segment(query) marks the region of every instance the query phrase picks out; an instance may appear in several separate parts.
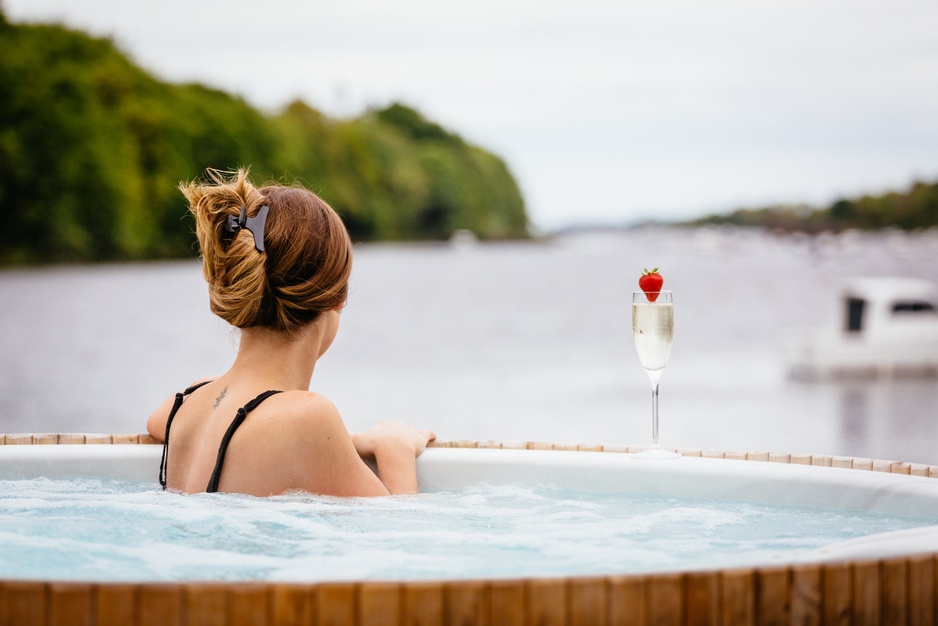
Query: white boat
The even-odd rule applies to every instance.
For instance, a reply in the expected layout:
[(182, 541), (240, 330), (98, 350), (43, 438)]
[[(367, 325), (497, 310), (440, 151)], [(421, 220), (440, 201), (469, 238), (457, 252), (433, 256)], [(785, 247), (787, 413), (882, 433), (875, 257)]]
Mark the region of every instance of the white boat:
[(816, 379), (844, 377), (871, 377), (938, 376), (938, 288), (930, 281), (908, 278), (858, 278), (847, 281), (842, 290), (837, 320), (827, 327), (795, 336), (784, 346), (789, 375), (796, 378)]

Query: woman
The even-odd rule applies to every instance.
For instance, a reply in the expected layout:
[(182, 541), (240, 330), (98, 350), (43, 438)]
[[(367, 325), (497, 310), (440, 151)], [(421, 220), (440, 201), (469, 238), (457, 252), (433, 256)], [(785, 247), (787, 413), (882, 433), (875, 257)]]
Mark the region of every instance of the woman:
[[(223, 375), (200, 381), (165, 401), (149, 416), (148, 433), (165, 443), (160, 476), (163, 487), (183, 492), (221, 491), (266, 496), (297, 490), (336, 496), (371, 496), (417, 492), (416, 459), (435, 435), (398, 423), (382, 423), (360, 434), (349, 435), (335, 406), (327, 398), (308, 390), (316, 362), (329, 347), (338, 331), (340, 312), (346, 301), (352, 256), (351, 242), (339, 216), (320, 198), (303, 188), (276, 186), (256, 188), (248, 181), (247, 170), (240, 170), (228, 179), (221, 172), (209, 171), (207, 181), (180, 186), (195, 217), (205, 279), (209, 285), (211, 311), (241, 330), (238, 354), (231, 368)], [(377, 477), (362, 459), (373, 458), (377, 466)]]

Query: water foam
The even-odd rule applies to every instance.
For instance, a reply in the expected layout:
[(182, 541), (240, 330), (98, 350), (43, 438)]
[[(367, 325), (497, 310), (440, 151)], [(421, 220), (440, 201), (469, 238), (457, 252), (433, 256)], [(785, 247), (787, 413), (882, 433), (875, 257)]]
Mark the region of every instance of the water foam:
[(337, 580), (408, 580), (587, 575), (738, 566), (795, 561), (823, 546), (880, 532), (934, 525), (938, 520), (816, 508), (721, 502), (633, 494), (595, 495), (562, 490), (551, 486), (475, 486), (458, 490), (376, 499), (342, 499), (299, 494), (264, 499), (232, 494), (179, 495), (160, 491), (153, 483), (84, 479), (0, 481), (0, 578), (119, 581), (216, 580), (314, 581)]

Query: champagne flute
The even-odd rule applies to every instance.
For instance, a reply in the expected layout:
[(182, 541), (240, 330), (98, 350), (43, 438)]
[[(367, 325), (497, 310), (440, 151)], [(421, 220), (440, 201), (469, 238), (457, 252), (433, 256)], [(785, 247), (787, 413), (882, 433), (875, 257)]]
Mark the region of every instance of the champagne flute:
[(640, 362), (647, 372), (652, 388), (652, 447), (640, 453), (633, 454), (633, 458), (654, 459), (678, 458), (680, 454), (662, 449), (659, 443), (658, 420), (658, 390), (661, 377), (669, 359), (673, 336), (673, 300), (671, 291), (662, 290), (658, 292), (635, 291), (632, 295), (632, 315), (633, 337)]

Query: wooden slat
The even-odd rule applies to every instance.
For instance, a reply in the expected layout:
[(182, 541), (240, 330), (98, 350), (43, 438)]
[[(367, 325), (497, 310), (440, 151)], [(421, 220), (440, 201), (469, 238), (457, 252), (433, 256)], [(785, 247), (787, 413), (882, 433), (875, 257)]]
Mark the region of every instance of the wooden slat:
[(790, 578), (790, 570), (782, 568), (767, 570), (760, 570), (756, 572), (756, 622), (761, 626), (787, 625), (790, 620), (790, 595), (791, 591)]
[(683, 623), (684, 610), (682, 576), (678, 574), (663, 574), (648, 577), (646, 584), (647, 595), (646, 600), (646, 619), (649, 626), (677, 624)]
[(427, 582), (425, 583), (410, 583), (405, 586), (403, 592), (403, 623), (409, 626), (442, 626), (444, 617), (443, 594), (443, 584), (438, 582)]
[(155, 585), (140, 585), (137, 599), (139, 611), (137, 615), (137, 623), (141, 626), (182, 626), (184, 622), (182, 614), (183, 602), (183, 595), (181, 587), (177, 585)]
[(111, 435), (107, 434), (85, 434), (85, 443), (98, 445), (103, 444), (111, 444)]
[(747, 452), (746, 459), (752, 461), (765, 462), (769, 462), (769, 453), (766, 451), (752, 451)]
[(880, 567), (878, 562), (873, 561), (853, 564), (853, 624), (857, 626), (871, 625), (879, 625), (881, 621), (880, 588)]
[(916, 556), (908, 559), (909, 619), (909, 624), (934, 624), (936, 620), (935, 581), (935, 558), (932, 554), (927, 556)]
[(808, 454), (800, 453), (794, 453), (790, 455), (790, 463), (798, 465), (812, 465), (812, 455)]
[(873, 467), (873, 460), (866, 458), (854, 458), (852, 462), (852, 469), (855, 469), (867, 471), (872, 471)]
[(227, 596), (228, 604), (227, 623), (231, 626), (265, 626), (269, 621), (269, 595), (266, 588), (261, 585), (242, 584), (229, 586)]
[(791, 463), (791, 454), (776, 453), (770, 452), (769, 457), (769, 462), (782, 463)]
[(840, 468), (851, 469), (853, 465), (853, 459), (849, 457), (833, 456), (831, 466), (833, 467)]
[(89, 626), (93, 625), (92, 604), (92, 598), (93, 590), (91, 584), (61, 583), (53, 583), (48, 586), (49, 602), (49, 623), (59, 626)]
[(527, 580), (526, 601), (527, 625), (532, 626), (564, 626), (567, 622), (566, 618), (567, 612), (567, 586), (565, 580), (556, 578), (546, 579), (535, 579)]
[(747, 569), (742, 570), (729, 570), (721, 573), (721, 600), (720, 623), (726, 626), (753, 626), (756, 622), (756, 594), (755, 571)]
[(65, 445), (86, 444), (86, 437), (82, 434), (68, 433), (66, 434), (59, 434), (57, 437), (57, 443), (61, 445)]
[(609, 624), (625, 626), (643, 626), (647, 625), (646, 616), (647, 611), (646, 586), (645, 588), (646, 578), (641, 576), (627, 576), (623, 577), (610, 577), (608, 587), (608, 610)]
[(849, 563), (828, 564), (822, 568), (822, 617), (824, 626), (848, 626), (851, 622), (853, 593), (852, 588), (853, 583), (851, 567)]
[(493, 580), (488, 585), (488, 602), (489, 618), (488, 623), (499, 626), (525, 626), (525, 591), (524, 582), (519, 580)]
[(193, 584), (184, 586), (183, 593), (186, 619), (185, 623), (190, 625), (195, 624), (202, 626), (224, 626), (227, 622), (227, 591), (230, 585), (222, 584)]
[(133, 624), (136, 608), (136, 600), (137, 586), (128, 584), (107, 584), (105, 585), (97, 585), (96, 589), (94, 607), (96, 622), (99, 626), (103, 626), (107, 624)]
[(0, 604), (0, 616), (5, 620), (3, 624), (30, 626), (45, 626), (47, 617), (47, 593), (46, 584), (39, 582), (17, 582), (12, 581), (2, 583), (2, 592), (3, 600)]
[(573, 626), (593, 626), (599, 624), (605, 624), (607, 620), (607, 579), (598, 578), (573, 578), (568, 581), (568, 625)]
[(139, 434), (137, 443), (143, 445), (152, 445), (161, 444), (162, 442), (148, 434)]
[(908, 601), (908, 575), (909, 565), (907, 559), (889, 559), (883, 561), (881, 567), (882, 603), (881, 608), (881, 614), (882, 624), (887, 625), (906, 626), (909, 606)]
[(522, 450), (526, 449), (526, 442), (520, 441), (503, 441), (500, 448), (508, 450)]
[(685, 595), (684, 599), (686, 616), (685, 624), (690, 626), (718, 624), (720, 620), (720, 579), (719, 572), (695, 572), (685, 575), (684, 583)]
[(890, 465), (889, 470), (891, 473), (898, 474), (903, 474), (907, 475), (911, 474), (911, 464), (903, 462), (895, 462)]
[(725, 452), (717, 450), (709, 449), (703, 449), (701, 456), (704, 458), (715, 458), (720, 459), (725, 458)]
[(401, 585), (393, 583), (363, 583), (359, 585), (357, 607), (357, 625), (362, 626), (400, 626), (402, 613)]
[(33, 444), (38, 445), (53, 445), (58, 443), (58, 437), (56, 434), (46, 433), (32, 435)]
[(723, 458), (730, 460), (747, 460), (747, 452), (732, 451), (728, 451), (724, 453)]
[(320, 585), (317, 589), (316, 598), (317, 626), (343, 626), (356, 624), (356, 586), (351, 583), (333, 583)]
[(792, 567), (791, 590), (791, 621), (796, 624), (807, 626), (819, 626), (822, 622), (822, 605), (821, 601), (822, 585), (821, 567), (817, 565)]
[(110, 437), (113, 444), (137, 444), (139, 441), (139, 435), (135, 434), (114, 434)]
[(29, 434), (7, 434), (5, 437), (5, 445), (29, 445), (33, 444), (33, 436)]
[(832, 467), (832, 457), (828, 455), (812, 455), (811, 460), (811, 464), (815, 466)]
[(316, 608), (315, 587), (307, 585), (281, 585), (274, 585), (271, 591), (271, 607), (272, 625), (281, 626), (309, 626), (316, 623)]
[(447, 626), (473, 626), (477, 624), (489, 624), (485, 597), (486, 591), (483, 583), (479, 581), (461, 581), (444, 586), (444, 605), (445, 609), (444, 622)]

